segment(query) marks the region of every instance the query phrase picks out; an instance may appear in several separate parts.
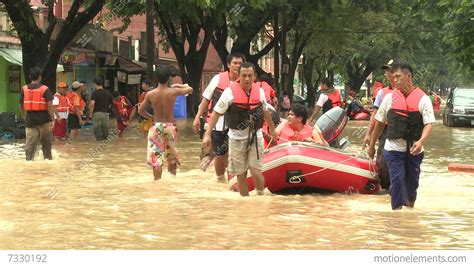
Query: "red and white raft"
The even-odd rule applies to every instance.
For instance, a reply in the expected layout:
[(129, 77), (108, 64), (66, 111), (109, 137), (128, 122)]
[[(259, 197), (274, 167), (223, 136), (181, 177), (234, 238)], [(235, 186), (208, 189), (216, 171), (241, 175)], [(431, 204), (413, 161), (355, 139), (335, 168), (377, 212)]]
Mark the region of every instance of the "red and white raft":
[[(376, 193), (379, 189), (379, 180), (376, 174), (375, 163), (371, 165), (368, 159), (353, 154), (307, 142), (288, 142), (276, 146), (266, 151), (263, 160), (263, 168), (262, 172), (265, 180), (265, 185), (272, 193), (285, 194), (301, 194), (319, 192), (331, 192), (371, 194)], [(237, 178), (236, 176), (229, 179), (230, 189), (234, 190), (238, 190)], [(254, 189), (252, 177), (248, 177), (249, 191)]]

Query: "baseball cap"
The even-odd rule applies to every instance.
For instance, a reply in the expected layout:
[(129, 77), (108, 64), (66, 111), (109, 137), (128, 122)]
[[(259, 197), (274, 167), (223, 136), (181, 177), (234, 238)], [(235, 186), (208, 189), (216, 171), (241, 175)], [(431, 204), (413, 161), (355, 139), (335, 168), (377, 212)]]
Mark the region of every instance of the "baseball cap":
[(59, 82), (58, 84), (58, 88), (67, 88), (68, 87), (66, 83), (64, 82)]
[(83, 84), (78, 81), (74, 81), (72, 84), (72, 88), (76, 89), (82, 86), (82, 85)]
[(393, 63), (394, 63), (393, 59), (391, 59), (386, 63), (388, 64), (384, 65), (381, 67), (383, 70), (391, 68)]

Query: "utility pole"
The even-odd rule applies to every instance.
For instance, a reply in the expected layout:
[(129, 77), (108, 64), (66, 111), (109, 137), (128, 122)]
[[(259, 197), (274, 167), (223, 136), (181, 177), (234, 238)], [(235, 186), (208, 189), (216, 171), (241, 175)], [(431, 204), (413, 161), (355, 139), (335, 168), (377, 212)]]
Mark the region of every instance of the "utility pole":
[(283, 15), (282, 20), (282, 42), (281, 46), (282, 66), (281, 89), (283, 91), (289, 95), (291, 96), (290, 93), (286, 87), (286, 82), (288, 71), (289, 66), (287, 60), (287, 47), (286, 42), (287, 30), (287, 26), (285, 17)]
[(156, 86), (154, 71), (155, 54), (154, 25), (154, 0), (146, 0), (146, 45), (147, 65), (147, 69), (146, 74), (148, 79), (153, 87)]
[[(274, 86), (276, 90), (279, 97), (282, 96), (282, 92), (280, 90), (280, 86), (279, 82), (280, 76), (279, 52), (279, 43), (278, 39), (274, 42)], [(274, 33), (274, 38), (277, 38), (277, 37), (279, 33), (279, 17), (278, 12), (277, 12), (274, 17), (273, 29)]]

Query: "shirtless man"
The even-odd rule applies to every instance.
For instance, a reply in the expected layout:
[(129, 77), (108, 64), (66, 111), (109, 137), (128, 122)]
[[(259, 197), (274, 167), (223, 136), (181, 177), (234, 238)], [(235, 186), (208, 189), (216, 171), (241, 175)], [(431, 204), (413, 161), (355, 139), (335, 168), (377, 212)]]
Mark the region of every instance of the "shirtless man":
[[(154, 120), (154, 125), (148, 130), (147, 163), (153, 167), (154, 180), (161, 180), (162, 168), (165, 159), (168, 163), (168, 172), (175, 176), (178, 162), (179, 163), (176, 145), (177, 138), (176, 129), (174, 125), (174, 105), (176, 96), (191, 94), (193, 89), (186, 84), (175, 84), (168, 88), (168, 83), (170, 75), (170, 70), (166, 67), (158, 67), (156, 73), (157, 81), (160, 83), (156, 89), (147, 93), (139, 109), (139, 113), (144, 117)], [(154, 116), (146, 110), (149, 105), (154, 109)]]

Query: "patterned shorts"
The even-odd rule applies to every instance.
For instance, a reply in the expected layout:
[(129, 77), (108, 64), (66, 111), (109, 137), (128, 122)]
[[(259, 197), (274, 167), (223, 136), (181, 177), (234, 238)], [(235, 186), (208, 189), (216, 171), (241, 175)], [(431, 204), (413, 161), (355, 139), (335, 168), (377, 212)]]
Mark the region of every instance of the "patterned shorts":
[(170, 164), (179, 163), (176, 145), (177, 139), (177, 131), (175, 126), (171, 123), (156, 122), (149, 130), (148, 133), (147, 158), (147, 163), (154, 168), (161, 168), (166, 160)]

